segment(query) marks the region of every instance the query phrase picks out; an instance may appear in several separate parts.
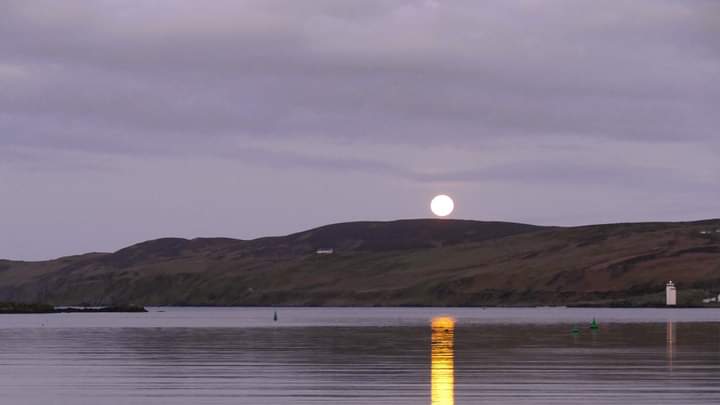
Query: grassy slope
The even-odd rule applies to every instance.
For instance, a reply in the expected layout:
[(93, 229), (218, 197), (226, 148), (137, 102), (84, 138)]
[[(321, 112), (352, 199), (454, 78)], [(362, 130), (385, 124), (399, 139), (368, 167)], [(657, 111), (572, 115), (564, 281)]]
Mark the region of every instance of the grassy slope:
[[(720, 290), (720, 234), (702, 235), (701, 230), (720, 228), (720, 221), (602, 225), (572, 228), (543, 228), (517, 224), (458, 221), (415, 220), (386, 223), (355, 223), (334, 225), (292, 235), (248, 241), (225, 239), (163, 239), (139, 244), (112, 254), (92, 254), (36, 263), (0, 262), (0, 300), (47, 301), (56, 304), (106, 304), (130, 302), (148, 305), (161, 304), (260, 305), (486, 305), (565, 304), (629, 299), (635, 302), (657, 302), (666, 280), (673, 279), (680, 285), (680, 300), (695, 300), (705, 292)], [(314, 255), (315, 248), (336, 247), (337, 253), (330, 256)]]

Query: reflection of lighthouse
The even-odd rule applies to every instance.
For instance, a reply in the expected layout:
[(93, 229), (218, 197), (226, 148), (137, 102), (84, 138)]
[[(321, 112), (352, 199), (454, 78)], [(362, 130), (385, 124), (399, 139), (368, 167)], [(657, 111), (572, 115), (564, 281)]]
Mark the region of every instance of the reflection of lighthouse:
[(445, 317), (439, 317), (432, 320), (432, 333), (431, 338), (432, 342), (431, 353), (431, 405), (454, 405), (454, 319)]
[(676, 330), (674, 322), (672, 320), (668, 320), (666, 330), (666, 335), (667, 347), (666, 351), (668, 360), (668, 366), (672, 371), (676, 339)]
[(677, 293), (676, 288), (673, 282), (669, 281), (666, 286), (666, 305), (669, 306), (675, 306), (677, 303)]

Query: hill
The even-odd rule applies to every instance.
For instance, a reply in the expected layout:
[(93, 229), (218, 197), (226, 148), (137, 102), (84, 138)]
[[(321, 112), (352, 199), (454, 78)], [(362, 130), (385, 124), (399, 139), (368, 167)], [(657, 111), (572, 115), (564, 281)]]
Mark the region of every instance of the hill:
[[(720, 291), (720, 220), (680, 223), (609, 224), (578, 227), (542, 227), (524, 224), (433, 219), (384, 222), (359, 222), (331, 225), (286, 236), (246, 240), (219, 238), (180, 239), (168, 238), (145, 242), (110, 253), (95, 253), (41, 262), (0, 261), (0, 301), (45, 302), (60, 305), (107, 305), (131, 303), (145, 305), (352, 305), (375, 306), (402, 305), (562, 305), (573, 304), (642, 305), (661, 303), (665, 281), (672, 279), (678, 284), (681, 304), (697, 304), (704, 295)], [(334, 248), (333, 255), (316, 255), (319, 248)]]

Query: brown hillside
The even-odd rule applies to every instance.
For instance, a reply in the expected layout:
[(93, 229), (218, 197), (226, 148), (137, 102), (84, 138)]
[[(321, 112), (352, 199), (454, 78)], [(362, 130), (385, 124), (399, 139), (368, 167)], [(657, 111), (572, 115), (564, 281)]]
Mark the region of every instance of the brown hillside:
[[(410, 220), (390, 222), (363, 222), (332, 225), (292, 235), (246, 241), (216, 238), (187, 240), (170, 238), (146, 242), (109, 254), (91, 254), (35, 263), (0, 261), (0, 300), (39, 301), (61, 304), (90, 304), (135, 303), (150, 305), (521, 305), (599, 303), (649, 304), (659, 301), (664, 283), (671, 278), (679, 284), (681, 303), (695, 304), (703, 294), (720, 293), (720, 241), (720, 220), (685, 223), (616, 224), (566, 228), (551, 228), (509, 223), (441, 220)], [(336, 254), (324, 256), (315, 254), (316, 248), (335, 248)]]

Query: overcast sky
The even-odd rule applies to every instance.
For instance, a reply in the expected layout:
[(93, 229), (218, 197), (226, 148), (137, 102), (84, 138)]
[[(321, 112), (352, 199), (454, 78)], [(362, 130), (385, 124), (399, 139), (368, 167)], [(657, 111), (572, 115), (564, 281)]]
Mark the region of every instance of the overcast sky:
[(456, 198), (455, 218), (565, 225), (626, 221), (702, 219), (720, 215), (720, 1), (708, 0), (342, 0), (84, 1), (0, 0), (0, 258), (39, 259), (91, 251), (113, 251), (135, 242), (165, 236), (222, 236), (242, 238), (284, 234), (334, 222), (428, 217), (431, 196), (445, 192)]

